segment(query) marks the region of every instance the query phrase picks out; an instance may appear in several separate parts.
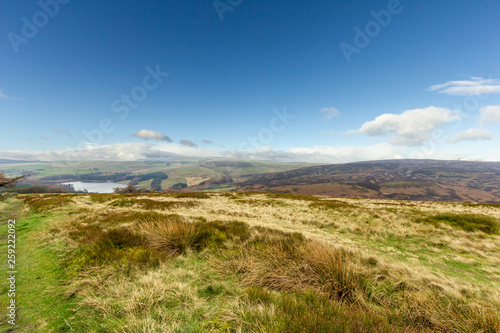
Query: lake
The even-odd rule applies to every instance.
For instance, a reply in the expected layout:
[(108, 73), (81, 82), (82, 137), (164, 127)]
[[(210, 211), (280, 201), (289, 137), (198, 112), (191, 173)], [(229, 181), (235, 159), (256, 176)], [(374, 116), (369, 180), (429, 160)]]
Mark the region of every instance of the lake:
[(119, 187), (124, 188), (128, 186), (123, 184), (118, 183), (108, 182), (69, 182), (67, 183), (62, 183), (65, 185), (72, 185), (76, 191), (85, 190), (89, 192), (98, 193), (113, 193), (115, 188)]

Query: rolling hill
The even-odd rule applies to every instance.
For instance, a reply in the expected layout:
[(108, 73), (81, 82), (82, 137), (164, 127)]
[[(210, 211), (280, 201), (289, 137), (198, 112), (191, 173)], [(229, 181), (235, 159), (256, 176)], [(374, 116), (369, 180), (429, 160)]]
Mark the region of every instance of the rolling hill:
[(493, 203), (500, 202), (500, 162), (452, 161), (430, 160), (383, 160), (379, 161), (364, 162), (330, 165), (320, 165), (274, 173), (257, 175), (237, 184), (240, 191), (282, 192), (311, 195), (320, 195), (338, 197), (354, 197), (433, 201), (480, 202)]

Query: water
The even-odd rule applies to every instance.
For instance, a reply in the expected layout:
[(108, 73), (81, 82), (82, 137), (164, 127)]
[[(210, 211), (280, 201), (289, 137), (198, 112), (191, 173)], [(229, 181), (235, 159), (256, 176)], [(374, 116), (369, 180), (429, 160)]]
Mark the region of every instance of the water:
[(90, 192), (97, 193), (113, 193), (115, 188), (119, 187), (124, 188), (128, 186), (120, 183), (106, 182), (101, 183), (97, 182), (69, 182), (67, 183), (62, 183), (65, 185), (73, 185), (74, 189), (78, 191), (81, 190), (87, 190), (90, 194)]

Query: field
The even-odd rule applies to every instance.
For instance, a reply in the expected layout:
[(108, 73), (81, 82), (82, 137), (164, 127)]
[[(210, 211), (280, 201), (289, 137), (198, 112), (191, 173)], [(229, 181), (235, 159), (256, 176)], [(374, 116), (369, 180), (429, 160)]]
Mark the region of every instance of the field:
[[(5, 162), (0, 159), (0, 172), (10, 177), (26, 174), (30, 175), (25, 181), (29, 183), (48, 185), (53, 185), (66, 181), (114, 181), (128, 184), (130, 180), (117, 180), (115, 176), (120, 174), (125, 176), (138, 177), (148, 174), (163, 173), (169, 177), (161, 182), (161, 188), (166, 191), (176, 184), (184, 184), (195, 190), (217, 190), (221, 188), (233, 187), (232, 183), (249, 179), (252, 175), (283, 171), (314, 165), (309, 163), (282, 163), (259, 161), (248, 161), (223, 158), (194, 158), (185, 157), (166, 161), (133, 161), (127, 162), (105, 161), (70, 161), (48, 162), (30, 162), (26, 161), (19, 163), (12, 161)], [(134, 185), (150, 189), (153, 178), (148, 178)], [(100, 179), (78, 179), (85, 175), (95, 175)]]
[[(16, 216), (16, 228), (18, 277), (16, 281), (18, 311), (17, 332), (405, 332), (500, 332), (500, 204), (485, 204), (403, 201), (379, 199), (326, 198), (276, 193), (198, 193), (99, 194), (19, 196), (0, 203), (1, 252), (6, 253), (7, 220)], [(0, 306), (5, 309), (7, 305), (7, 283), (3, 280)], [(11, 327), (2, 316), (1, 330), (8, 331)]]
[(123, 162), (100, 161), (84, 162), (46, 162), (18, 163), (14, 161), (0, 163), (0, 171), (9, 176), (15, 176), (21, 174), (31, 174), (25, 182), (38, 185), (54, 185), (66, 181), (111, 181), (127, 184), (134, 179), (133, 185), (147, 189), (170, 191), (253, 192), (290, 193), (301, 195), (317, 195), (333, 197), (407, 200), (420, 201), (474, 202), (493, 203), (500, 203), (500, 163), (496, 162), (425, 160), (389, 160), (335, 164), (282, 163), (265, 161), (249, 161), (241, 159), (213, 158), (184, 158), (165, 161), (145, 161)]

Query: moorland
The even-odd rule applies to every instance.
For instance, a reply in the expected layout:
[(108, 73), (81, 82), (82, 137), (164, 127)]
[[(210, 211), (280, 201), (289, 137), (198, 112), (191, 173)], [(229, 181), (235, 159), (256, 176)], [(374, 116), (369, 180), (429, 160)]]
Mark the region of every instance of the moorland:
[[(18, 332), (408, 332), (500, 332), (500, 208), (498, 204), (391, 200), (386, 199), (338, 198), (272, 193), (181, 193), (19, 195), (0, 203), (1, 252), (6, 253), (7, 220), (16, 218), (16, 224)], [(4, 309), (7, 303), (7, 283), (3, 281), (0, 305)], [(3, 320), (0, 329), (7, 331), (12, 328)]]

